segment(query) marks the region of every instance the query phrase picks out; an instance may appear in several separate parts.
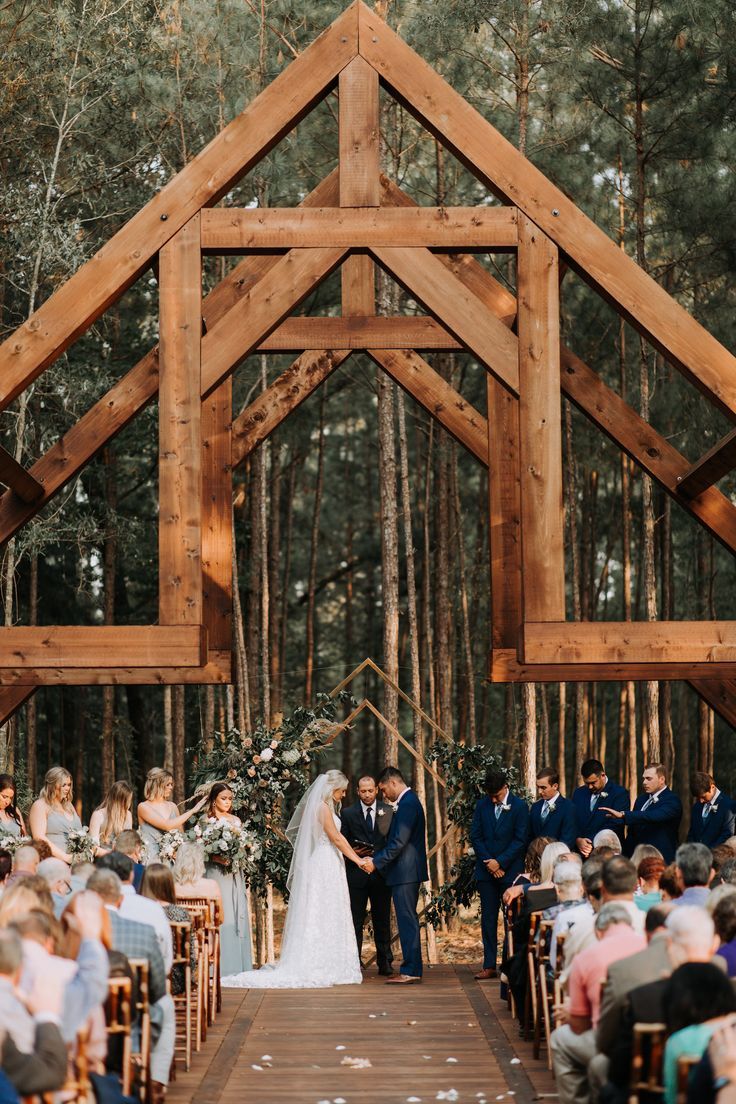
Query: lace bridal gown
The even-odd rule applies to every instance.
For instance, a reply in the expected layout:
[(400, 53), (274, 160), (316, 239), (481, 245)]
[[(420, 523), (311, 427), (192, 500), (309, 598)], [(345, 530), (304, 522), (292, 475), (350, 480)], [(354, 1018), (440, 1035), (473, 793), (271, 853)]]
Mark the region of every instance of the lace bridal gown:
[[(282, 942), (281, 957), (276, 963), (259, 969), (222, 977), (223, 987), (246, 988), (313, 988), (362, 983), (362, 976), (352, 917), (343, 855), (329, 839), (319, 818), (320, 808), (332, 789), (325, 775), (320, 775), (303, 797), (286, 832), (295, 847), (288, 879), (290, 896)], [(341, 822), (332, 812), (338, 831)]]

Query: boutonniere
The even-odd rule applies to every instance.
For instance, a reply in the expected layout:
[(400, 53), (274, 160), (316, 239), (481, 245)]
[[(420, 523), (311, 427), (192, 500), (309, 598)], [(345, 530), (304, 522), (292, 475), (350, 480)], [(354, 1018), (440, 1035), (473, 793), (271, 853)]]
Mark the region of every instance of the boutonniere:
[(606, 798), (609, 796), (607, 791), (601, 791), (599, 795), (602, 798)]
[(652, 802), (656, 804), (657, 803), (658, 803), (659, 798), (658, 796), (654, 796), (652, 799)]
[(718, 804), (712, 804), (711, 806), (711, 810), (712, 812), (716, 812), (718, 809)]
[(383, 809), (379, 809), (378, 811), (377, 809), (377, 815), (382, 818), (385, 814), (385, 810)]
[(510, 811), (512, 805), (505, 803), (500, 806), (503, 813), (504, 812)]

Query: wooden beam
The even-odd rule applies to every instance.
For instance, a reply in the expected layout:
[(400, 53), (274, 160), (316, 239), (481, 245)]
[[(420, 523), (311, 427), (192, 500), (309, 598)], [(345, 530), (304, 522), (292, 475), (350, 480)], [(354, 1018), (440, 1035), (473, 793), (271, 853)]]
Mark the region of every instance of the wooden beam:
[(519, 247), (517, 267), (518, 294), (519, 412), (522, 585), (522, 621), (556, 621), (565, 619), (564, 524), (560, 384), (559, 280), (557, 248), (539, 228), (523, 215), (519, 219)]
[(569, 622), (525, 623), (521, 629), (521, 657), (524, 664), (570, 663), (602, 664), (611, 663), (646, 664), (651, 670), (650, 678), (656, 679), (658, 665), (676, 662), (702, 665), (704, 669), (714, 663), (736, 663), (736, 621), (694, 621), (620, 622), (594, 622)]
[(518, 344), (516, 338), (439, 259), (427, 250), (407, 248), (381, 248), (370, 250), (379, 262), (407, 291), (427, 308), (467, 348), (514, 393), (518, 395)]
[(491, 648), (511, 648), (516, 653), (519, 627), (522, 621), (521, 602), (521, 572), (519, 403), (492, 375), (487, 376), (488, 444), (489, 540), (491, 597)]
[(198, 213), (160, 250), (160, 321), (159, 445), (159, 621), (166, 625), (202, 624), (201, 514), (202, 510), (201, 464), (202, 460), (201, 420), (201, 288), (200, 219)]
[(238, 363), (247, 357), (280, 322), (327, 276), (340, 264), (345, 254), (345, 250), (333, 249), (293, 250), (281, 257), (269, 272), (232, 307), (225, 317), (208, 330), (202, 341), (202, 397), (212, 391)]
[(33, 694), (35, 691), (35, 686), (28, 687), (8, 687), (0, 688), (0, 725), (4, 725)]
[[(202, 210), (202, 250), (208, 253), (241, 253), (254, 250), (284, 250), (292, 248), (323, 248), (329, 246), (346, 248), (401, 247), (424, 247), (484, 251), (515, 251), (517, 244), (517, 216), (515, 207), (448, 207), (385, 208), (356, 206), (347, 208), (325, 208), (310, 210), (282, 208), (216, 208)], [(377, 175), (375, 191), (379, 195)]]
[(719, 681), (697, 677), (689, 680), (691, 688), (728, 724), (736, 730), (736, 678), (729, 679), (725, 678)]
[[(137, 415), (156, 396), (158, 385), (158, 346), (154, 346), (120, 381), (96, 402), (29, 470), (43, 487), (43, 496), (33, 505), (26, 504), (10, 493), (0, 496), (0, 543), (9, 539), (62, 489), (94, 456), (107, 443)], [(250, 257), (240, 262), (209, 294), (203, 303), (203, 316), (206, 326), (213, 326), (279, 259), (272, 257)], [(318, 185), (303, 201), (303, 205), (336, 203), (338, 196), (338, 179), (336, 169)]]
[(157, 626), (96, 626), (17, 626), (0, 628), (0, 666), (14, 668), (83, 667), (100, 669), (102, 659), (107, 666), (136, 668), (156, 666), (201, 667), (206, 659), (206, 635), (199, 625)]
[(370, 354), (375, 363), (384, 370), (461, 444), (484, 465), (488, 467), (488, 424), (486, 419), (456, 391), (416, 352), (400, 350), (371, 350)]
[(6, 406), (106, 310), (147, 269), (156, 252), (204, 206), (216, 203), (332, 89), (341, 70), (357, 54), (357, 10), (354, 3), (274, 80), (177, 175), (31, 316), (0, 348), (0, 409)]
[(205, 684), (226, 685), (232, 681), (231, 653), (210, 651), (207, 655), (205, 664), (188, 667), (179, 666), (119, 667), (65, 667), (59, 666), (44, 668), (0, 668), (0, 711), (4, 699), (12, 690), (16, 692), (24, 691), (26, 698), (37, 686), (118, 685), (194, 685)]
[(233, 422), (232, 461), (234, 467), (242, 463), (251, 452), (259, 445), (341, 364), (350, 356), (350, 350), (313, 350), (304, 353), (243, 411), (238, 416)]
[(201, 558), (203, 624), (207, 632), (209, 650), (228, 652), (232, 646), (233, 567), (232, 470), (232, 379), (228, 378), (203, 401), (201, 415), (202, 441), (202, 554)]
[[(355, 286), (355, 270), (351, 270), (351, 289), (349, 293), (349, 305), (354, 313), (348, 316), (290, 316), (258, 344), (256, 352), (296, 352), (306, 349), (385, 349), (394, 348), (436, 350), (448, 349), (461, 350), (465, 347), (432, 317), (423, 315), (376, 316), (368, 313), (371, 285)], [(361, 302), (367, 313), (362, 316), (355, 313)], [(357, 258), (349, 256), (343, 264), (343, 271), (348, 263)], [(375, 267), (370, 259), (362, 257), (371, 267), (371, 273)]]
[(690, 468), (678, 481), (678, 493), (684, 498), (694, 498), (716, 483), (736, 467), (736, 428), (717, 443), (695, 463)]
[(43, 486), (4, 448), (0, 447), (0, 483), (12, 490), (24, 503), (31, 504), (37, 501), (43, 495)]
[(382, 18), (359, 0), (359, 46), (361, 55), (375, 68), (384, 84), (398, 100), (476, 176), (500, 198), (524, 212), (563, 250), (572, 268), (612, 304), (657, 349), (731, 419), (736, 418), (736, 358), (627, 255), (560, 190), (394, 32)]
[[(492, 650), (489, 677), (491, 682), (497, 683), (546, 682), (579, 682), (644, 681), (654, 678), (665, 681), (684, 680), (696, 681), (708, 687), (718, 687), (724, 679), (736, 680), (736, 663), (677, 663), (659, 662), (655, 664), (622, 662), (601, 663), (547, 664), (524, 664), (519, 661), (515, 648), (496, 648)], [(651, 670), (656, 666), (656, 674)], [(736, 689), (736, 681), (731, 684)]]
[[(377, 208), (381, 200), (380, 177), (380, 127), (378, 74), (358, 55), (341, 73), (339, 79), (339, 151), (340, 207), (348, 209)], [(375, 314), (375, 265), (369, 256), (355, 253), (346, 259), (341, 270), (342, 313), (347, 316), (369, 316)], [(328, 343), (327, 347), (335, 348), (343, 346)]]

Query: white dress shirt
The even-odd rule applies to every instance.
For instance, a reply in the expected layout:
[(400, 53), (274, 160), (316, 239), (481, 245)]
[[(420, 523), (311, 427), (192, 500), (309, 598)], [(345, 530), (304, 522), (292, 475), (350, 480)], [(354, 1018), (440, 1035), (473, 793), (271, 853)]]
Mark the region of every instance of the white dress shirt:
[(173, 948), (170, 924), (162, 906), (152, 899), (137, 894), (132, 884), (124, 884), (122, 888), (123, 898), (119, 908), (120, 915), (131, 920), (150, 925), (155, 929), (157, 938), (167, 974), (171, 971), (173, 960)]
[(374, 829), (376, 822), (377, 802), (375, 801), (370, 805), (366, 805), (361, 801), (362, 812), (364, 823), (365, 821), (366, 815), (369, 811), (371, 814), (371, 828)]

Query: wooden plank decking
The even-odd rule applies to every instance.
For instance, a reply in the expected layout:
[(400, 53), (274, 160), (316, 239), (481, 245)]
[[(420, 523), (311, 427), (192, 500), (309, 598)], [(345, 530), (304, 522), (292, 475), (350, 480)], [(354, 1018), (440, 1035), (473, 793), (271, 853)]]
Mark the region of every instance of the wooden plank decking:
[[(341, 1099), (347, 1104), (405, 1104), (406, 1100), (435, 1101), (439, 1092), (456, 1089), (459, 1103), (504, 1100), (509, 1104), (556, 1097), (553, 1081), (543, 1061), (533, 1061), (530, 1045), (517, 1041), (513, 1022), (498, 998), (498, 983), (477, 984), (468, 966), (442, 966), (431, 969), (421, 987), (387, 988), (382, 979), (368, 975), (362, 987), (341, 987), (329, 990), (242, 991), (225, 990), (223, 1012), (188, 1074), (180, 1073), (168, 1092), (168, 1104), (297, 1104), (321, 1104)], [(372, 1068), (354, 1069), (340, 1064), (345, 1057), (368, 1058)]]

